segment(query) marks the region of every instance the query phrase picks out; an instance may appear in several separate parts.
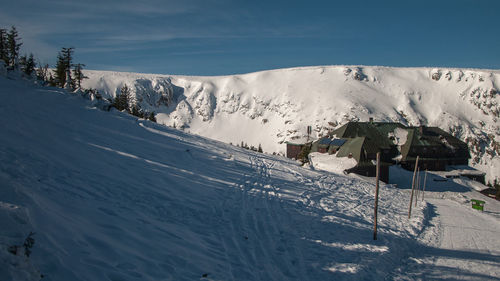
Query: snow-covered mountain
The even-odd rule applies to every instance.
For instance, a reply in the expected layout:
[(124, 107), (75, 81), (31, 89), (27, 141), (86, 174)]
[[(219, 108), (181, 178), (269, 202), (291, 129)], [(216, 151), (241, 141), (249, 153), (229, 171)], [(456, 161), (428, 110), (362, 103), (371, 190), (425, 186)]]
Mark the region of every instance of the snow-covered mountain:
[[(382, 279), (409, 257), (408, 249), (416, 250), (420, 244), (414, 240), (425, 225), (427, 203), (422, 203), (415, 209), (411, 221), (406, 218), (407, 190), (382, 187), (384, 196), (380, 198), (379, 241), (372, 241), (373, 183), (307, 169), (284, 157), (261, 154), (166, 127), (116, 111), (109, 112), (98, 110), (92, 102), (58, 88), (33, 87), (30, 81), (10, 80), (0, 76), (0, 117), (3, 123), (0, 138), (0, 280), (40, 280), (43, 274), (43, 280), (277, 280)], [(31, 256), (26, 258), (23, 243), (31, 231), (35, 242)]]
[(56, 88), (34, 86), (33, 82), (8, 74), (10, 80), (0, 75), (0, 202), (0, 280), (62, 280), (393, 280), (456, 279), (465, 277), (476, 280), (499, 279), (500, 273), (499, 223), (500, 205), (496, 200), (486, 197), (485, 213), (471, 209), (468, 200), (482, 195), (467, 188), (468, 179), (459, 178), (437, 184), (430, 180), (424, 195), (416, 195), (410, 220), (408, 216), (409, 190), (381, 184), (378, 211), (378, 240), (373, 240), (374, 182), (305, 168), (284, 157), (258, 153), (170, 128), (114, 110), (107, 112), (98, 109), (99, 102), (86, 100), (79, 94)]
[(200, 135), (234, 144), (244, 142), (254, 146), (261, 144), (265, 152), (284, 153), (285, 147), (284, 142), (305, 137), (307, 125), (313, 127), (315, 138), (351, 120), (367, 121), (371, 116), (376, 121), (396, 121), (408, 125), (420, 125), (437, 126), (468, 142), (472, 156), (470, 164), (487, 173), (487, 180), (500, 179), (500, 70), (490, 70), (433, 68), (406, 68), (347, 66), (324, 66), (274, 70), (240, 75), (213, 77), (199, 77), (90, 71), (85, 72), (89, 79), (84, 81), (84, 87), (96, 89), (107, 98), (112, 98), (125, 83), (131, 88), (142, 108), (156, 112), (159, 123), (183, 129)]

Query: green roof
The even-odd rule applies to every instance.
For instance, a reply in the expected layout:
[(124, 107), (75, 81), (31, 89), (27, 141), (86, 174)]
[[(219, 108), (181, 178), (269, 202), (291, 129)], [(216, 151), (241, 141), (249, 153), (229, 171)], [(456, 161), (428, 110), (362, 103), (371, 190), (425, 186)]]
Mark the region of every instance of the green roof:
[[(313, 143), (311, 151), (316, 151), (321, 147), (329, 147), (329, 152), (338, 148), (336, 157), (348, 157), (350, 154), (358, 163), (358, 165), (373, 165), (372, 161), (377, 152), (381, 152), (381, 162), (385, 161), (388, 165), (393, 162), (394, 157), (401, 153), (402, 161), (414, 161), (416, 155), (420, 155), (420, 159), (429, 161), (436, 160), (446, 160), (451, 162), (458, 159), (461, 161), (470, 158), (467, 144), (448, 133), (436, 127), (407, 127), (399, 123), (365, 122), (350, 122), (333, 131), (328, 137), (324, 137)], [(394, 141), (391, 137), (398, 128), (402, 129), (407, 131), (406, 141), (400, 148), (400, 153)], [(331, 141), (333, 136), (346, 143)]]
[(467, 144), (457, 138), (437, 127), (412, 127), (408, 129), (407, 128), (408, 134), (406, 143), (401, 148), (402, 159), (407, 161), (416, 157), (416, 153), (412, 152), (412, 148), (420, 147), (421, 148), (436, 149), (433, 156), (428, 158), (436, 158), (443, 159), (448, 158), (452, 159), (461, 158), (470, 158)]
[(410, 151), (414, 138), (415, 134), (415, 130), (411, 129), (406, 131), (408, 132), (407, 136), (407, 139), (405, 143), (401, 146), (401, 151), (402, 159), (406, 159)]
[(362, 159), (362, 150), (363, 144), (365, 141), (365, 137), (357, 137), (355, 138), (349, 139), (342, 145), (337, 153), (337, 157), (348, 157), (350, 153), (354, 159), (359, 163)]
[(380, 149), (388, 149), (394, 145), (388, 136), (389, 132), (392, 132), (398, 127), (404, 128), (404, 126), (398, 123), (367, 122), (350, 122), (333, 131), (332, 134), (339, 138), (348, 138), (365, 137), (369, 140), (370, 146), (377, 147), (376, 151)]

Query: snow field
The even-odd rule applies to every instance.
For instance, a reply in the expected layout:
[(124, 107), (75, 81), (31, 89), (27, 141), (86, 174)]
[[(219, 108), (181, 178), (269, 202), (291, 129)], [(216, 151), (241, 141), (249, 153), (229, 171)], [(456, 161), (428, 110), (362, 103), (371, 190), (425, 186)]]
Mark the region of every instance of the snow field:
[[(379, 203), (378, 240), (372, 240), (374, 183), (370, 181), (304, 168), (289, 159), (254, 152), (159, 125), (117, 111), (105, 112), (96, 109), (93, 103), (59, 89), (34, 87), (27, 82), (0, 77), (0, 119), (3, 125), (0, 136), (0, 280), (39, 280), (42, 273), (44, 280), (392, 280), (455, 279), (491, 280), (499, 278), (499, 221), (500, 205), (488, 197), (484, 214), (470, 209), (469, 200), (479, 195), (474, 191), (456, 188), (463, 185), (462, 178), (452, 186), (428, 186), (427, 199), (412, 209), (412, 219), (407, 219), (409, 190), (381, 184)], [(6, 249), (12, 245), (21, 245), (30, 231), (36, 232), (32, 256), (12, 255)]]
[[(491, 209), (496, 209), (496, 211), (479, 212), (470, 208), (469, 204), (464, 204), (455, 200), (428, 199), (430, 206), (429, 210), (432, 214), (432, 218), (424, 233), (418, 238), (419, 242), (427, 246), (419, 249), (413, 257), (396, 270), (395, 279), (404, 280), (420, 280), (424, 279), (443, 280), (496, 280), (500, 275), (500, 247), (498, 241), (498, 234), (500, 230), (499, 218), (500, 212), (499, 204), (495, 202), (487, 202)], [(473, 198), (478, 198), (476, 193)], [(496, 216), (490, 216), (493, 212)]]
[[(0, 137), (1, 227), (1, 263), (8, 266), (2, 268), (0, 279), (37, 280), (38, 271), (47, 280), (279, 280), (382, 279), (413, 250), (415, 237), (423, 230), (425, 203), (415, 208), (410, 222), (406, 217), (406, 191), (382, 187), (379, 208), (379, 240), (372, 241), (373, 184), (357, 180), (302, 168), (288, 159), (253, 152), (168, 128), (118, 112), (104, 112), (93, 108), (92, 103), (58, 89), (34, 87), (0, 77), (1, 118), (4, 124)], [(14, 256), (4, 250), (11, 244), (21, 244), (30, 231), (36, 232), (33, 252), (29, 259)]]

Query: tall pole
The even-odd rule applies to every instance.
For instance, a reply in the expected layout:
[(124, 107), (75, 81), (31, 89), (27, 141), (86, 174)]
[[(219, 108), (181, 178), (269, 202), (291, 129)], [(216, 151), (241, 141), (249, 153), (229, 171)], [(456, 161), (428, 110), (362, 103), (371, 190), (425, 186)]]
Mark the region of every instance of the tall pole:
[(410, 220), (411, 214), (412, 203), (414, 191), (415, 179), (416, 174), (418, 165), (419, 156), (417, 156), (415, 164), (415, 168), (413, 176), (412, 185), (412, 189), (411, 194), (409, 208), (408, 217)]
[(380, 152), (377, 152), (377, 156), (376, 175), (376, 184), (375, 195), (374, 214), (374, 228), (373, 239), (376, 240), (377, 240), (377, 228), (378, 202), (379, 188), (379, 184), (380, 164)]
[(422, 197), (422, 202), (424, 199), (425, 189), (426, 185), (427, 171), (427, 169), (425, 172), (424, 183)]
[(420, 170), (421, 169), (417, 168), (416, 184), (415, 203), (415, 208), (417, 205), (418, 199), (420, 191)]

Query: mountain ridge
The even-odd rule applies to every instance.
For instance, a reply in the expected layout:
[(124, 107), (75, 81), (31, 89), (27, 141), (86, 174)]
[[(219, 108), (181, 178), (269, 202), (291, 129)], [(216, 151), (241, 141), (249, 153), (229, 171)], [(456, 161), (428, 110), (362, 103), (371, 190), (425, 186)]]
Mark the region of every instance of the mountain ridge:
[[(467, 142), (472, 154), (470, 164), (487, 173), (487, 181), (492, 182), (500, 176), (500, 136), (500, 101), (498, 96), (500, 81), (500, 71), (479, 69), (369, 66), (307, 66), (309, 67), (288, 68), (225, 76), (195, 76), (125, 73), (102, 71), (85, 71), (89, 79), (84, 81), (84, 87), (97, 89), (105, 98), (113, 98), (122, 86), (127, 84), (141, 107), (149, 111), (155, 111), (159, 123), (226, 142), (237, 143), (243, 142), (256, 146), (261, 143), (265, 152), (284, 153), (284, 142), (303, 138), (309, 125), (313, 127), (313, 137), (318, 137), (349, 121), (366, 121), (371, 117), (378, 121), (391, 121), (416, 126), (422, 125), (437, 126)], [(157, 103), (161, 98), (165, 103)]]

